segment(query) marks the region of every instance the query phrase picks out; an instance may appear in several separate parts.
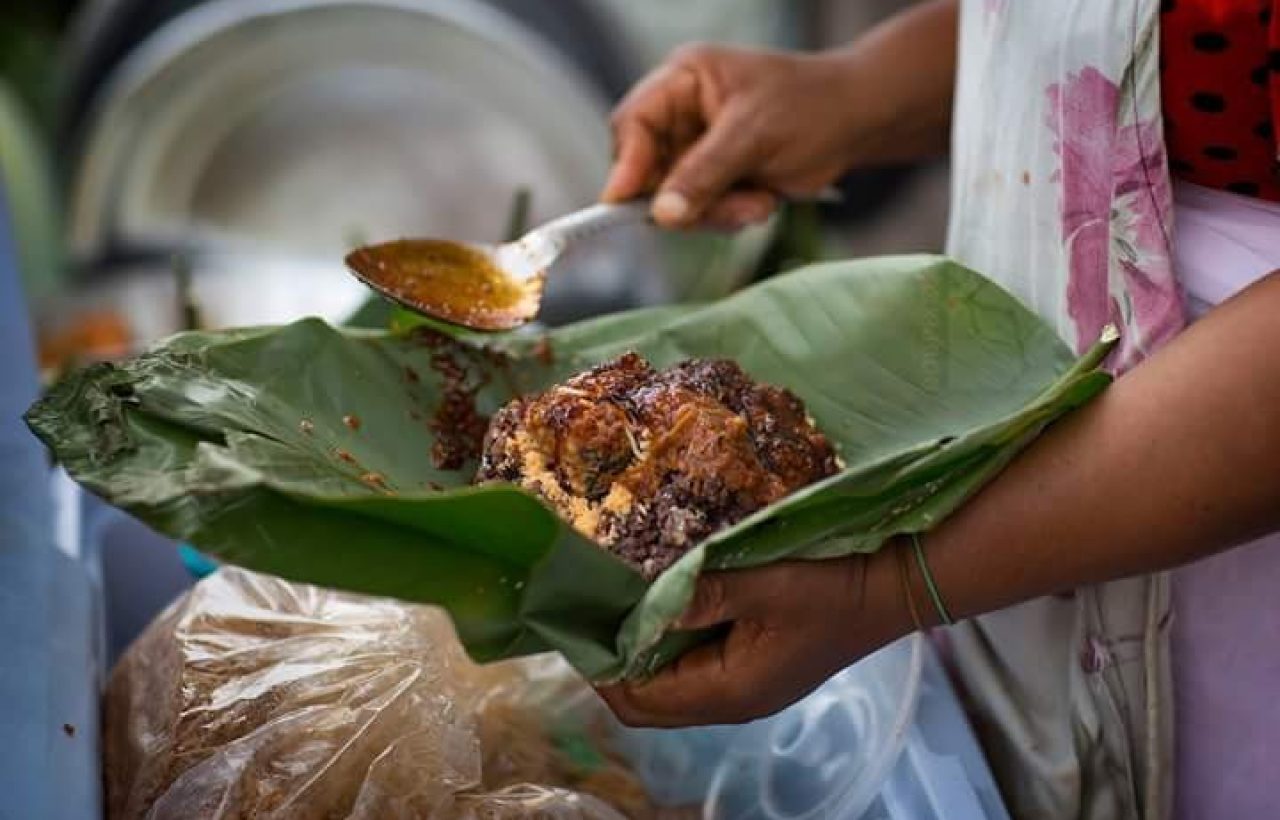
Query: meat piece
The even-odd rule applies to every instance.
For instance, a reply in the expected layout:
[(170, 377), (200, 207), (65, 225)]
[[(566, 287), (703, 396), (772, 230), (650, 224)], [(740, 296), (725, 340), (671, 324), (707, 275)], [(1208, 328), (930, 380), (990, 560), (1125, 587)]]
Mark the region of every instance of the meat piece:
[(486, 436), (477, 481), (513, 482), (541, 496), (579, 531), (619, 556), (651, 579), (707, 537), (804, 486), (836, 472), (839, 465), (833, 447), (807, 416), (802, 402), (786, 390), (754, 382), (735, 363), (725, 360), (688, 360), (664, 371), (655, 371), (642, 357), (631, 353), (580, 374), (536, 396), (519, 399), (507, 405), (494, 418)]

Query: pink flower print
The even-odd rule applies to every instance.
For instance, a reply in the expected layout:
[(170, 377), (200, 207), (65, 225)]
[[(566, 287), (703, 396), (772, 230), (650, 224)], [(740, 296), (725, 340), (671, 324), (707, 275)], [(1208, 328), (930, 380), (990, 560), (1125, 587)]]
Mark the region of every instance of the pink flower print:
[(1062, 183), (1061, 211), (1063, 238), (1067, 246), (1070, 272), (1067, 294), (1068, 315), (1073, 319), (1081, 345), (1098, 337), (1110, 316), (1110, 300), (1108, 282), (1111, 202), (1113, 189), (1110, 164), (1110, 157), (1115, 138), (1118, 88), (1095, 69), (1087, 68), (1078, 75), (1071, 76), (1066, 86), (1056, 84), (1049, 87), (1049, 125), (1056, 137), (1055, 149), (1061, 160), (1061, 169), (1057, 177)]
[[(1107, 324), (1120, 320), (1123, 339), (1115, 360), (1130, 365), (1182, 327), (1182, 297), (1169, 263), (1170, 192), (1158, 122), (1148, 121), (1119, 126), (1118, 111), (1121, 97), (1118, 87), (1095, 68), (1089, 67), (1046, 89), (1050, 100), (1049, 127), (1054, 131), (1061, 166), (1055, 177), (1062, 185), (1061, 220), (1068, 257), (1067, 311), (1075, 326), (1080, 348), (1092, 345)], [(1112, 282), (1113, 271), (1120, 282)]]

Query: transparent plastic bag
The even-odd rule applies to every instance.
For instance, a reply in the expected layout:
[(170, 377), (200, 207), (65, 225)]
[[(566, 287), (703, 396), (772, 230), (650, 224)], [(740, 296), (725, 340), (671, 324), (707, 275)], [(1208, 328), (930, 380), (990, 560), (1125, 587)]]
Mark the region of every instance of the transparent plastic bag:
[(446, 616), (436, 609), (336, 593), (227, 567), (207, 578), (162, 614), (129, 650), (111, 675), (107, 694), (104, 748), (109, 820), (381, 820), (545, 818), (549, 820), (697, 817), (701, 812), (657, 809), (648, 799), (641, 784), (609, 746), (609, 716), (559, 658), (543, 657), (479, 667), (467, 659)]

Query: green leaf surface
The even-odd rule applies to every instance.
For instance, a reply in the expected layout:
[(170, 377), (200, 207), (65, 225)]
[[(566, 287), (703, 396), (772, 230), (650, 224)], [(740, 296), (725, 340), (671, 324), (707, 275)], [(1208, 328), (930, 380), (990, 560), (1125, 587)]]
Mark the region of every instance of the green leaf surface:
[[(28, 413), (29, 423), (79, 482), (154, 526), (233, 563), (300, 581), (445, 606), (470, 652), (481, 661), (555, 649), (595, 681), (647, 675), (707, 635), (672, 634), (670, 625), (688, 603), (699, 572), (794, 558), (824, 559), (875, 549), (896, 533), (927, 530), (965, 501), (1056, 418), (1096, 396), (1110, 379), (1097, 368), (1112, 339), (1078, 360), (1045, 324), (992, 282), (942, 257), (908, 256), (812, 266), (775, 279), (708, 306), (661, 308), (607, 317), (553, 331), (548, 361), (534, 336), (457, 334), (466, 371), (478, 387), (478, 409), (489, 414), (515, 395), (538, 389), (631, 349), (663, 367), (691, 357), (731, 357), (756, 379), (793, 389), (838, 448), (846, 466), (840, 474), (799, 492), (707, 540), (651, 584), (569, 528), (538, 500), (510, 486), (470, 487), (474, 464), (456, 472), (436, 469), (429, 454), (434, 438), (426, 422), (443, 397), (430, 349), (415, 335), (335, 329), (313, 319), (282, 327), (182, 334), (130, 362), (88, 368), (58, 385)], [(505, 364), (482, 347), (511, 357)]]

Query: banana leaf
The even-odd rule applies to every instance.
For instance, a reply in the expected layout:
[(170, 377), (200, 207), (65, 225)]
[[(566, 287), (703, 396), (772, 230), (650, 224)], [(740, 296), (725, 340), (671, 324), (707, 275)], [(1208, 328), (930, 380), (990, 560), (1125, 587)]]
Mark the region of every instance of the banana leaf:
[(1048, 424), (1102, 391), (1110, 379), (1099, 367), (1112, 338), (1078, 359), (1044, 323), (991, 281), (943, 257), (907, 256), (818, 265), (791, 272), (708, 306), (668, 307), (611, 316), (559, 329), (546, 337), (457, 335), (481, 413), (631, 349), (662, 367), (690, 357), (730, 357), (757, 379), (790, 388), (803, 399), (820, 428), (835, 442), (847, 467), (703, 542), (651, 583), (573, 531), (537, 498), (508, 485), (470, 486), (474, 463), (454, 472), (434, 466), (430, 417), (443, 398), (442, 380), (431, 367), (433, 351), (416, 333), (339, 330), (311, 318), (281, 327), (181, 334), (129, 362), (91, 366), (54, 387), (26, 416), (30, 425), (79, 483), (162, 531), (232, 563), (303, 582), (442, 606), (451, 613), (466, 648), (480, 661), (558, 649), (582, 674), (598, 682), (647, 675), (705, 636), (673, 633), (670, 625), (688, 603), (698, 572), (794, 558), (819, 559), (875, 550), (894, 534), (927, 530), (970, 497)]

